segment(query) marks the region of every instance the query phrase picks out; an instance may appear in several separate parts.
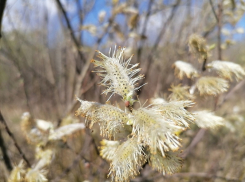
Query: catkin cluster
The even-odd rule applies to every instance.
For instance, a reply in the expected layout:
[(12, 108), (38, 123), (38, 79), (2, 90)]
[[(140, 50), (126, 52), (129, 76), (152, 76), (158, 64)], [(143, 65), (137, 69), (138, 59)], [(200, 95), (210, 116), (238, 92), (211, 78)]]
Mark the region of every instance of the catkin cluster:
[[(105, 87), (103, 94), (110, 94), (108, 100), (115, 94), (119, 95), (125, 103), (125, 107), (123, 110), (108, 103), (104, 104), (82, 100), (77, 98), (81, 105), (76, 112), (76, 116), (81, 116), (85, 118), (85, 126), (83, 123), (67, 123), (56, 129), (51, 122), (32, 118), (28, 112), (23, 114), (21, 123), (23, 132), (28, 142), (36, 147), (36, 161), (31, 168), (27, 168), (22, 161), (14, 168), (9, 177), (9, 182), (27, 182), (38, 181), (43, 182), (47, 181), (47, 167), (50, 165), (56, 154), (58, 141), (63, 140), (72, 135), (76, 132), (84, 129), (86, 124), (91, 130), (96, 123), (100, 128), (100, 135), (106, 139), (101, 140), (100, 153), (101, 157), (107, 160), (110, 164), (108, 175), (112, 181), (122, 182), (127, 181), (135, 177), (140, 173), (140, 169), (147, 163), (154, 169), (164, 174), (172, 174), (177, 172), (181, 169), (182, 163), (182, 159), (180, 155), (181, 140), (177, 134), (189, 128), (191, 123), (193, 123), (202, 128), (215, 128), (224, 124), (224, 119), (205, 109), (200, 111), (190, 112), (188, 108), (192, 107), (195, 103), (195, 94), (197, 93), (201, 96), (217, 96), (227, 91), (229, 87), (229, 81), (235, 80), (241, 80), (245, 75), (245, 71), (240, 65), (226, 61), (213, 61), (204, 66), (212, 71), (216, 72), (217, 76), (205, 76), (189, 63), (180, 60), (175, 62), (173, 66), (175, 75), (180, 79), (191, 79), (194, 85), (171, 85), (169, 98), (169, 102), (161, 98), (150, 98), (150, 104), (146, 107), (141, 106), (138, 108), (133, 107), (134, 103), (138, 102), (135, 98), (135, 91), (144, 85), (138, 85), (138, 81), (144, 78), (140, 73), (139, 64), (131, 64), (132, 55), (128, 60), (124, 60), (123, 56), (125, 48), (116, 49), (107, 56), (98, 51), (98, 60), (91, 61), (96, 68), (95, 72), (102, 78), (100, 84)], [(196, 55), (199, 60), (202, 59), (206, 64), (209, 49), (204, 40), (197, 36), (191, 36), (189, 42), (190, 51)], [(197, 87), (198, 92), (195, 91)]]
[(66, 124), (66, 120), (72, 120), (69, 118), (64, 118), (62, 122), (60, 127), (55, 129), (55, 128), (52, 122), (42, 120), (38, 119), (34, 119), (30, 114), (27, 112), (22, 115), (21, 126), (22, 130), (28, 142), (35, 147), (35, 163), (28, 167), (27, 167), (22, 159), (18, 165), (14, 167), (9, 177), (8, 182), (44, 182), (48, 181), (47, 176), (48, 172), (48, 168), (51, 163), (55, 157), (58, 148), (59, 142), (74, 134), (76, 132), (83, 130), (86, 126), (82, 123), (78, 123)]
[[(199, 111), (192, 113), (186, 109), (193, 106), (195, 97), (189, 90), (189, 86), (173, 85), (171, 87), (172, 93), (169, 98), (169, 102), (161, 98), (150, 99), (150, 104), (146, 107), (134, 108), (133, 105), (136, 100), (134, 99), (135, 91), (143, 85), (137, 87), (137, 82), (145, 76), (137, 74), (141, 71), (137, 64), (130, 64), (132, 57), (127, 60), (122, 59), (125, 48), (120, 48), (115, 50), (107, 56), (98, 51), (98, 57), (101, 60), (91, 60), (97, 69), (95, 72), (102, 78), (100, 84), (106, 88), (104, 94), (110, 93), (109, 100), (112, 95), (116, 94), (120, 95), (125, 103), (125, 109), (123, 110), (112, 105), (86, 101), (78, 99), (81, 104), (80, 108), (76, 111), (76, 115), (79, 115), (85, 118), (85, 123), (90, 129), (97, 123), (100, 127), (100, 134), (107, 139), (102, 139), (100, 150), (100, 155), (110, 162), (109, 175), (113, 181), (128, 181), (138, 175), (141, 168), (147, 162), (155, 169), (165, 174), (171, 174), (175, 173), (181, 168), (182, 162), (179, 149), (181, 145), (181, 141), (177, 134), (189, 128), (190, 123), (195, 123), (199, 126), (205, 128), (213, 128), (223, 124), (223, 118), (216, 116), (211, 111)], [(196, 86), (199, 90), (201, 95), (216, 95), (227, 90), (228, 82), (220, 78), (213, 79), (208, 77), (202, 77), (197, 80)], [(174, 65), (175, 69), (175, 73), (182, 80), (185, 76), (192, 80), (201, 76), (191, 64), (181, 61), (177, 61)], [(205, 41), (202, 41), (200, 47), (197, 40), (193, 46), (198, 51), (205, 52)], [(234, 75), (239, 79), (243, 74), (243, 69), (239, 69)], [(219, 75), (224, 75), (231, 80), (232, 73), (219, 72)], [(214, 64), (210, 64), (209, 67), (213, 66), (214, 69), (220, 69)], [(209, 117), (205, 119), (204, 115)]]

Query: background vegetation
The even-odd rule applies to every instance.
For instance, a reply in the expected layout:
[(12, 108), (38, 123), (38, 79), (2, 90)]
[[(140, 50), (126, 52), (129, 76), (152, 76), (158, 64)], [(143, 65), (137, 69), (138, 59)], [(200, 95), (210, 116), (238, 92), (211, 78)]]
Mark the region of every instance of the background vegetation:
[[(101, 95), (103, 88), (97, 84), (100, 80), (98, 76), (91, 72), (93, 68), (89, 61), (94, 58), (95, 50), (99, 50), (105, 54), (116, 45), (126, 47), (125, 59), (134, 54), (133, 63), (139, 62), (147, 84), (137, 93), (140, 97), (142, 103), (151, 97), (159, 96), (167, 100), (170, 93), (169, 89), (172, 84), (192, 85), (192, 81), (187, 78), (180, 80), (174, 77), (173, 63), (178, 60), (191, 63), (202, 72), (202, 65), (194, 55), (189, 53), (188, 42), (189, 36), (195, 33), (205, 38), (208, 45), (215, 47), (211, 51), (206, 63), (216, 60), (227, 60), (245, 66), (244, 44), (245, 8), (245, 2), (241, 0), (204, 0), (200, 1), (186, 0), (130, 0), (126, 1), (112, 0), (47, 0), (43, 1), (23, 0), (8, 0), (3, 18), (0, 57), (0, 109), (3, 116), (0, 120), (4, 120), (15, 139), (14, 142), (6, 129), (6, 125), (0, 124), (1, 159), (0, 164), (0, 181), (7, 181), (11, 170), (24, 156), (32, 165), (35, 160), (35, 148), (28, 144), (20, 127), (21, 114), (27, 111), (34, 117), (50, 121), (56, 126), (60, 126), (65, 123), (83, 122), (83, 120), (74, 116), (75, 111), (79, 105), (75, 99), (77, 95), (80, 99), (105, 103), (108, 97)], [(245, 80), (238, 82), (233, 82), (228, 91), (216, 97), (212, 96), (201, 96), (196, 99), (195, 109), (204, 108), (215, 111), (226, 119), (226, 123), (224, 127), (214, 130), (199, 130), (194, 124), (188, 132), (181, 133), (184, 162), (181, 172), (170, 176), (164, 176), (146, 166), (142, 170), (140, 176), (132, 181), (188, 181), (245, 181), (245, 150), (244, 139), (245, 125), (244, 121), (245, 113)], [(96, 127), (92, 132), (87, 129), (68, 139), (57, 147), (56, 157), (48, 169), (48, 181), (106, 181), (109, 165), (98, 155), (98, 147), (102, 139)], [(111, 100), (111, 104), (118, 104), (123, 108), (123, 103), (119, 102), (119, 97), (113, 96)], [(21, 147), (21, 152), (16, 148), (16, 144)], [(203, 74), (209, 74), (207, 69)], [(6, 157), (11, 160), (6, 162)]]

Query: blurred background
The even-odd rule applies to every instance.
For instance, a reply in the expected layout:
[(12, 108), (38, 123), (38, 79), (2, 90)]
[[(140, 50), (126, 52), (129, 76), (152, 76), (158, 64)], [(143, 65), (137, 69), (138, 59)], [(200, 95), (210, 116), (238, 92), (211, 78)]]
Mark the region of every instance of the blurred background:
[[(227, 60), (245, 66), (245, 36), (244, 32), (245, 24), (245, 1), (240, 0), (118, 0), (7, 0), (2, 22), (2, 37), (0, 41), (0, 110), (8, 125), (29, 161), (35, 161), (35, 148), (29, 145), (20, 129), (20, 120), (22, 113), (28, 111), (36, 118), (52, 121), (56, 127), (65, 123), (84, 122), (79, 118), (74, 117), (74, 112), (79, 106), (75, 99), (77, 96), (85, 100), (105, 103), (109, 96), (101, 95), (104, 88), (98, 85), (100, 79), (93, 71), (93, 65), (89, 63), (92, 58), (96, 59), (96, 49), (108, 56), (110, 47), (113, 51), (116, 46), (126, 47), (124, 58), (128, 58), (133, 54), (132, 63), (139, 62), (142, 69), (141, 73), (145, 75), (145, 80), (141, 83), (148, 83), (137, 93), (142, 103), (153, 97), (159, 96), (167, 100), (171, 84), (192, 85), (191, 79), (180, 80), (175, 78), (172, 66), (175, 61), (180, 60), (191, 63), (201, 71), (202, 65), (195, 56), (189, 53), (188, 44), (188, 37), (195, 33), (204, 37), (209, 45), (214, 47), (207, 61), (220, 60)], [(245, 81), (232, 83), (228, 92), (218, 98), (223, 98), (215, 112), (224, 117), (227, 122), (225, 126), (219, 129), (206, 132), (186, 156), (180, 173), (169, 176), (165, 176), (153, 170), (148, 166), (141, 170), (141, 175), (133, 181), (245, 181), (245, 147), (244, 143), (245, 125)], [(108, 163), (100, 158), (97, 151), (101, 138), (97, 127), (92, 131), (86, 130), (67, 140), (68, 146), (61, 145), (55, 158), (49, 169), (48, 177), (50, 181), (106, 181), (109, 167)], [(6, 151), (11, 160), (12, 165), (18, 164), (21, 158), (13, 142), (5, 130), (4, 126), (0, 124), (0, 142), (7, 147)], [(214, 110), (216, 97), (197, 97), (195, 108)], [(183, 150), (189, 147), (199, 130), (194, 124), (188, 131), (180, 134), (183, 139)], [(7, 181), (9, 170), (4, 161), (3, 150), (0, 154), (0, 181)], [(110, 102), (124, 107), (120, 97), (113, 96)]]

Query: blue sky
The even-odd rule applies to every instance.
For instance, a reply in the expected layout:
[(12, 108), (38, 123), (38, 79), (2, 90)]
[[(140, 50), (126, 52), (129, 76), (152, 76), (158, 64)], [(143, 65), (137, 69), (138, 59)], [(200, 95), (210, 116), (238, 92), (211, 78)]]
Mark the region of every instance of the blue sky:
[[(6, 31), (12, 30), (11, 29), (12, 24), (13, 23), (15, 27), (19, 29), (23, 29), (26, 32), (34, 28), (44, 28), (40, 26), (41, 22), (37, 21), (38, 16), (43, 16), (40, 10), (45, 8), (48, 10), (49, 18), (49, 27), (48, 25), (49, 33), (49, 38), (52, 44), (52, 39), (57, 35), (61, 28), (58, 18), (57, 8), (54, 0), (7, 0), (7, 14), (6, 12), (3, 24), (3, 29)], [(99, 27), (98, 16), (99, 12), (103, 10), (107, 12), (106, 15), (106, 20), (110, 16), (111, 8), (106, 4), (110, 0), (96, 0), (93, 9), (87, 14), (83, 24), (93, 24)], [(76, 11), (76, 7), (71, 3), (74, 1), (68, 0), (61, 0), (66, 8), (74, 30), (78, 30), (78, 22), (79, 20)], [(86, 31), (83, 31), (83, 39), (86, 45), (93, 45), (96, 38)], [(146, 10), (149, 0), (141, 0), (140, 13)], [(233, 38), (237, 41), (245, 40), (243, 39), (245, 38), (244, 34), (235, 34)], [(237, 24), (236, 27), (241, 27), (245, 29), (245, 15)], [(163, 20), (159, 20), (159, 15), (158, 19), (154, 20), (156, 25), (154, 34), (156, 34), (159, 29), (161, 24), (158, 23)], [(118, 15), (117, 20), (119, 23), (125, 21), (123, 16)], [(233, 28), (229, 25), (225, 25), (224, 28), (230, 29)], [(154, 29), (152, 28), (150, 24), (148, 28), (150, 32)], [(9, 23), (9, 18), (5, 17), (11, 17), (12, 23)], [(169, 0), (165, 0), (165, 3), (172, 2)], [(37, 15), (39, 11), (40, 15)]]

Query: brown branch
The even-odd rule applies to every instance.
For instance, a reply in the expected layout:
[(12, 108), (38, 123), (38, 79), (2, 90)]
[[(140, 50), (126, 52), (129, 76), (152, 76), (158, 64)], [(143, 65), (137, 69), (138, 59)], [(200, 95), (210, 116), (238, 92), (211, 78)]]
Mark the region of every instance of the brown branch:
[[(151, 50), (149, 55), (148, 56), (146, 64), (143, 69), (143, 74), (145, 75), (145, 79), (138, 85), (142, 85), (144, 84), (144, 80), (146, 80), (146, 79), (148, 75), (148, 73), (150, 69), (153, 64), (152, 65), (153, 57), (153, 56), (156, 52), (160, 42), (166, 31), (167, 30), (166, 27), (171, 21), (173, 19), (176, 9), (181, 1), (179, 0), (173, 5), (173, 7), (170, 15), (164, 24), (163, 27), (160, 32), (154, 44), (152, 49)], [(140, 95), (142, 90), (143, 89), (139, 90), (137, 94)]]
[(203, 128), (199, 130), (196, 135), (193, 139), (188, 147), (186, 148), (181, 157), (186, 158), (191, 152), (196, 145), (200, 142), (204, 135), (206, 131), (206, 129), (203, 129)]
[(1, 131), (0, 129), (0, 147), (2, 152), (3, 158), (3, 160), (8, 170), (11, 171), (13, 169), (10, 158), (9, 157), (7, 153), (7, 151), (4, 141)]
[[(80, 26), (84, 25), (83, 24), (84, 18), (84, 14), (82, 6), (81, 8), (82, 5), (80, 0), (76, 0), (77, 8), (78, 13), (79, 21)], [(83, 43), (82, 30), (81, 32), (80, 30), (79, 42), (79, 43), (82, 47)], [(80, 27), (78, 28), (80, 29)]]
[[(90, 55), (89, 55), (87, 60), (84, 66), (83, 67), (82, 71), (78, 77), (76, 83), (74, 93), (75, 96), (80, 97), (82, 95), (81, 90), (82, 84), (85, 77), (89, 68), (90, 64), (90, 60), (94, 57), (95, 53), (96, 48), (97, 49), (101, 42), (103, 38), (107, 33), (110, 27), (113, 23), (115, 17), (116, 16), (112, 15), (109, 20), (108, 22), (109, 22), (108, 26), (104, 29), (104, 31), (101, 35), (97, 40), (96, 43), (91, 51)], [(76, 105), (77, 101), (75, 99), (68, 108), (66, 113), (64, 114), (66, 115), (70, 113), (74, 108)]]
[(92, 80), (91, 80), (90, 84), (87, 85), (87, 87), (83, 88), (81, 92), (81, 94), (83, 94), (87, 92), (89, 89), (90, 91), (90, 89), (99, 79), (99, 77), (96, 77)]
[(2, 28), (2, 22), (4, 11), (6, 4), (7, 0), (1, 0), (0, 3), (0, 39), (2, 36), (1, 32)]
[(165, 178), (181, 177), (183, 178), (190, 177), (200, 177), (208, 179), (220, 179), (231, 182), (240, 182), (243, 180), (231, 178), (227, 178), (222, 176), (220, 176), (213, 174), (203, 173), (199, 172), (198, 174), (198, 172), (196, 173), (192, 172), (194, 173), (189, 172), (191, 173), (177, 173), (170, 176), (171, 175), (166, 176)]
[[(61, 2), (59, 1), (61, 0), (56, 0), (58, 6), (62, 13), (64, 17), (69, 31), (72, 39), (75, 45), (79, 56), (81, 60), (85, 63), (86, 61), (86, 59), (81, 51), (79, 42), (77, 40), (74, 33), (70, 22), (66, 12)], [(80, 67), (76, 67), (76, 71), (78, 72), (79, 75), (81, 73), (81, 69)]]
[[(154, 1), (155, 0), (150, 0), (148, 7), (147, 13), (145, 17), (144, 23), (143, 24), (143, 28), (141, 34), (140, 38), (141, 37), (143, 37), (145, 35), (146, 29), (150, 14), (151, 14), (151, 8)], [(137, 62), (140, 63), (140, 59), (143, 47), (143, 44), (141, 38), (140, 40), (140, 44), (141, 44), (137, 52)]]
[(6, 131), (10, 137), (13, 141), (15, 146), (17, 149), (19, 153), (25, 162), (27, 163), (28, 167), (31, 167), (31, 164), (30, 163), (21, 149), (16, 140), (13, 134), (10, 130), (9, 127), (8, 127), (6, 122), (3, 116), (2, 115), (1, 110), (0, 113), (0, 118), (1, 124), (2, 122), (4, 126)]
[[(194, 178), (194, 177), (207, 179), (208, 180), (215, 179), (219, 179), (224, 180), (228, 182), (242, 182), (242, 180), (233, 178), (228, 178), (214, 174), (212, 174), (201, 172), (187, 172), (185, 173), (177, 173), (170, 175), (163, 176), (162, 174), (158, 174), (148, 179), (150, 181), (155, 181), (161, 178), (165, 179), (178, 178)], [(137, 178), (130, 181), (135, 182), (140, 182), (146, 179), (143, 177), (140, 178)]]
[(151, 51), (151, 55), (150, 53), (149, 58), (151, 58), (152, 60), (152, 55), (156, 52), (157, 48), (159, 45), (159, 44), (167, 29), (168, 28), (166, 28), (173, 18), (175, 14), (176, 9), (181, 1), (180, 0), (176, 0), (178, 1), (173, 5), (170, 16), (169, 16), (167, 20), (164, 24), (155, 42)]
[(210, 5), (212, 9), (212, 11), (214, 15), (217, 22), (219, 22), (219, 19), (215, 11), (214, 6), (212, 0), (209, 0)]
[(218, 8), (218, 43), (217, 41), (218, 47), (218, 59), (221, 60), (222, 60), (222, 56), (221, 41), (221, 36), (222, 22), (222, 18), (223, 10), (222, 3), (223, 2), (219, 3)]
[(226, 103), (227, 98), (228, 99), (238, 90), (245, 84), (245, 78), (244, 80), (240, 82), (234, 87), (230, 90), (224, 98), (219, 104), (218, 107), (220, 107), (225, 101)]

